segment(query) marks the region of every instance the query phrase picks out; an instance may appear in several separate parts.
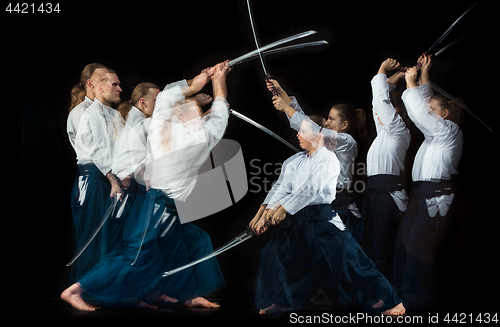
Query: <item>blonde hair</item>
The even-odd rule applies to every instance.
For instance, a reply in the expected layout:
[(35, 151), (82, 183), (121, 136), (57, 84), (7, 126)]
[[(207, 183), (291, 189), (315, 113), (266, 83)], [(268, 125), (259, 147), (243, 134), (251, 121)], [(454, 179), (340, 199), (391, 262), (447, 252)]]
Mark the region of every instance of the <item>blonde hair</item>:
[(100, 68), (107, 68), (103, 65), (98, 63), (93, 63), (86, 65), (81, 74), (79, 84), (75, 85), (70, 92), (71, 96), (71, 102), (69, 112), (71, 112), (74, 108), (85, 100), (86, 92), (86, 86), (87, 80), (89, 80), (95, 71)]
[(132, 106), (136, 106), (140, 99), (146, 97), (149, 93), (149, 89), (160, 89), (157, 85), (148, 82), (144, 82), (137, 85), (132, 93), (131, 100), (123, 102), (119, 105), (118, 110), (124, 120), (127, 120), (129, 111), (131, 110)]

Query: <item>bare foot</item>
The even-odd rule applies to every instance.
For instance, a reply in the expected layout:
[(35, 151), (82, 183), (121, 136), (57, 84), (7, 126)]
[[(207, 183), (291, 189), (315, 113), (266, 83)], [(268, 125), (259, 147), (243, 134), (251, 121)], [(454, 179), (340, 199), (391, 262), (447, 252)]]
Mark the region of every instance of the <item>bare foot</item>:
[(221, 306), (217, 303), (213, 303), (207, 300), (202, 297), (196, 297), (196, 298), (189, 300), (184, 303), (185, 306), (190, 308), (195, 307), (215, 308), (219, 308)]
[(261, 309), (259, 312), (260, 315), (272, 314), (278, 312), (285, 312), (289, 310), (289, 308), (283, 306), (275, 305), (277, 304), (272, 304), (271, 306), (265, 309)]
[(399, 304), (391, 309), (385, 311), (381, 314), (388, 316), (395, 316), (404, 315), (406, 311), (406, 310), (401, 302)]
[(372, 305), (372, 308), (377, 308), (375, 309), (382, 308), (384, 304), (384, 303), (382, 299), (380, 299), (376, 304)]
[(158, 307), (156, 306), (151, 305), (143, 301), (141, 301), (138, 305), (139, 308), (144, 309), (158, 309)]
[(78, 283), (75, 283), (65, 290), (61, 295), (61, 299), (68, 303), (77, 310), (91, 312), (96, 310), (97, 308), (83, 301), (81, 295), (84, 291)]
[(170, 297), (165, 294), (163, 294), (159, 299), (160, 301), (173, 303), (177, 303), (178, 301), (177, 299), (173, 298)]

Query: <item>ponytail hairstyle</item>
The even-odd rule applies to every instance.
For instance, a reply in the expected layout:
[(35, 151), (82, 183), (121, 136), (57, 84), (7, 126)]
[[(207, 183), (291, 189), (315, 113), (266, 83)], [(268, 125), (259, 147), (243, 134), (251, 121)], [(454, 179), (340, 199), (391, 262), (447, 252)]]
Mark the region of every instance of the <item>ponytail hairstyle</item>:
[(365, 113), (363, 109), (355, 109), (351, 105), (347, 104), (338, 104), (331, 107), (336, 109), (341, 120), (348, 122), (347, 132), (357, 141), (362, 138), (365, 138), (367, 133), (365, 127), (366, 121), (366, 117)]
[(107, 68), (103, 65), (98, 63), (93, 63), (86, 65), (81, 74), (79, 84), (75, 85), (70, 92), (71, 96), (71, 104), (69, 110), (70, 113), (74, 108), (85, 100), (87, 83), (87, 80), (89, 80), (95, 71), (100, 68)]
[[(125, 121), (127, 120), (129, 111), (132, 109), (132, 106), (137, 106), (140, 100), (148, 95), (151, 88), (155, 89), (159, 89), (159, 87), (152, 83), (144, 82), (137, 85), (132, 93), (131, 100), (129, 101), (122, 102), (117, 109), (120, 114)], [(146, 114), (141, 110), (145, 116)]]
[[(443, 110), (448, 109), (448, 115), (445, 119), (452, 121), (460, 127), (462, 124), (463, 108), (454, 101), (449, 99), (449, 98), (442, 94), (441, 94), (431, 97), (431, 100), (437, 100), (439, 105)], [(457, 98), (456, 101), (461, 102), (459, 103), (465, 104), (464, 100), (461, 98)]]

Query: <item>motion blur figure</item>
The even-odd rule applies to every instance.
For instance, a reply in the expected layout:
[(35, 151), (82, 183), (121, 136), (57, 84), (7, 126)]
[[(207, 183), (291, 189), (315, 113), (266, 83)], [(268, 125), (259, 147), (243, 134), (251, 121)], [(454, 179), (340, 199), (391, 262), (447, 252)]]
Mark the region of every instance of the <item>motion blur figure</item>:
[[(210, 239), (204, 231), (189, 223), (181, 224), (174, 201), (185, 199), (196, 183), (196, 172), (208, 157), (211, 150), (222, 137), (227, 125), (228, 114), (226, 77), (230, 69), (225, 62), (203, 71), (191, 81), (183, 80), (166, 86), (164, 90), (157, 95), (149, 128), (147, 132), (147, 152), (144, 171), (134, 176), (142, 175), (149, 189), (139, 215), (125, 229), (127, 235), (120, 250), (108, 255), (86, 275), (63, 292), (61, 297), (75, 308), (85, 311), (93, 311), (99, 306), (108, 305), (153, 307), (154, 302), (160, 303), (183, 301), (185, 306), (219, 307), (217, 303), (210, 302), (201, 296), (211, 293), (224, 285), (224, 280), (216, 259), (210, 260), (167, 278), (162, 278), (162, 272), (184, 265), (213, 251)], [(203, 114), (194, 96), (210, 81), (211, 76), (215, 100), (209, 113)], [(107, 281), (104, 285), (101, 281), (104, 274)], [(137, 166), (134, 171), (144, 169)]]
[[(70, 143), (76, 152), (75, 140), (80, 120), (83, 113), (93, 102), (95, 94), (95, 84), (102, 75), (107, 71), (104, 65), (97, 63), (93, 63), (86, 65), (81, 74), (80, 82), (71, 89), (71, 103), (67, 120), (67, 132)], [(85, 212), (86, 204), (84, 200), (87, 188), (86, 183), (87, 177), (79, 172), (75, 179), (71, 193), (71, 206), (73, 226), (73, 251), (75, 252), (79, 250), (82, 245), (86, 242), (85, 235), (78, 237), (76, 236), (82, 232), (84, 222), (81, 218), (82, 212)], [(70, 278), (70, 284), (76, 280), (77, 269), (73, 269)]]
[(458, 104), (442, 95), (432, 96), (432, 89), (429, 82), (429, 70), (432, 64), (430, 56), (423, 55), (418, 59), (422, 66), (419, 86), (417, 83), (418, 73), (416, 68), (408, 68), (405, 77), (408, 86), (402, 97), (410, 118), (425, 137), (415, 157), (412, 173), (413, 184), (408, 208), (399, 230), (395, 246), (394, 279), (398, 292), (409, 306), (421, 308), (437, 304), (443, 298), (451, 298), (459, 291), (457, 270), (458, 242), (458, 219), (455, 211), (456, 201), (454, 201), (456, 190), (452, 177), (458, 174), (458, 165), (462, 154), (463, 136), (459, 126), (462, 110)]
[[(358, 152), (357, 140), (363, 138), (365, 134), (365, 112), (361, 109), (356, 109), (348, 104), (335, 104), (330, 110), (321, 133), (326, 147), (335, 153), (340, 163), (340, 174), (337, 180), (337, 194), (334, 202), (331, 203), (333, 209), (338, 213), (342, 220), (352, 232), (354, 237), (358, 240), (358, 228), (361, 216), (356, 204), (351, 197), (353, 178), (352, 174)], [(274, 85), (278, 95), (273, 97), (273, 103), (276, 109), (285, 113), (290, 122), (290, 125), (294, 130), (299, 131), (301, 123), (305, 114), (295, 97), (289, 97), (276, 80), (269, 80), (267, 84), (269, 91)]]
[[(75, 139), (75, 148), (79, 173), (78, 184), (72, 196), (72, 210), (79, 213), (73, 216), (75, 239), (75, 251), (79, 251), (89, 239), (102, 221), (107, 205), (114, 196), (121, 192), (121, 188), (112, 170), (113, 154), (115, 142), (119, 137), (123, 127), (123, 121), (117, 111), (111, 108), (111, 104), (120, 102), (120, 82), (115, 72), (107, 68), (101, 68), (95, 70), (90, 79), (95, 98), (92, 104), (81, 115)], [(109, 249), (106, 241), (102, 238), (113, 237), (114, 232), (106, 227), (99, 237), (95, 239), (71, 267), (70, 283), (74, 283), (92, 268)]]
[(388, 280), (392, 282), (392, 277), (394, 250), (394, 244), (399, 227), (408, 203), (408, 196), (400, 181), (400, 173), (405, 169), (404, 164), (405, 156), (412, 137), (401, 115), (404, 114), (405, 109), (399, 94), (391, 93), (391, 89), (395, 88), (398, 81), (405, 74), (397, 72), (388, 79), (387, 72), (398, 69), (400, 65), (396, 60), (389, 58), (381, 64), (376, 76), (371, 81), (373, 96), (373, 116), (377, 134), (370, 147), (367, 156), (367, 173), (368, 177), (366, 194), (363, 204), (362, 216), (363, 222), (363, 234), (359, 243)]
[(338, 297), (342, 302), (362, 306), (366, 311), (382, 313), (386, 315), (401, 315), (405, 313), (405, 309), (392, 286), (364, 253), (336, 212), (330, 205), (335, 198), (337, 181), (340, 171), (340, 164), (334, 152), (330, 151), (323, 146), (324, 140), (319, 127), (305, 115), (301, 120), (297, 136), (303, 151), (289, 158), (281, 171), (280, 177), (249, 225), (258, 234), (265, 232), (270, 224), (276, 225), (283, 223), (262, 250), (258, 273), (256, 297), (256, 305), (261, 309), (259, 314), (270, 314), (291, 309), (300, 309), (319, 285), (331, 297)]

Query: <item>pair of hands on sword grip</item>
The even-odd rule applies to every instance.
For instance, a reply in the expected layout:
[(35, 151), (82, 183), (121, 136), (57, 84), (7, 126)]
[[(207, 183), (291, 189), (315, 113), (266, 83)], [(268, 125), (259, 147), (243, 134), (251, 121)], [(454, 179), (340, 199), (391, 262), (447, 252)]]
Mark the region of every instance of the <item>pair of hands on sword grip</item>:
[(267, 79), (266, 81), (266, 85), (269, 91), (276, 90), (277, 95), (272, 98), (275, 109), (282, 112), (286, 112), (288, 108), (292, 109), (289, 105), (292, 101), (292, 100), (285, 91), (276, 80), (272, 79)]
[(276, 225), (282, 222), (286, 217), (287, 213), (285, 209), (281, 206), (276, 210), (271, 209), (267, 209), (267, 205), (262, 205), (252, 220), (249, 224), (249, 227), (254, 231), (257, 236), (263, 233), (268, 229), (269, 225)]

